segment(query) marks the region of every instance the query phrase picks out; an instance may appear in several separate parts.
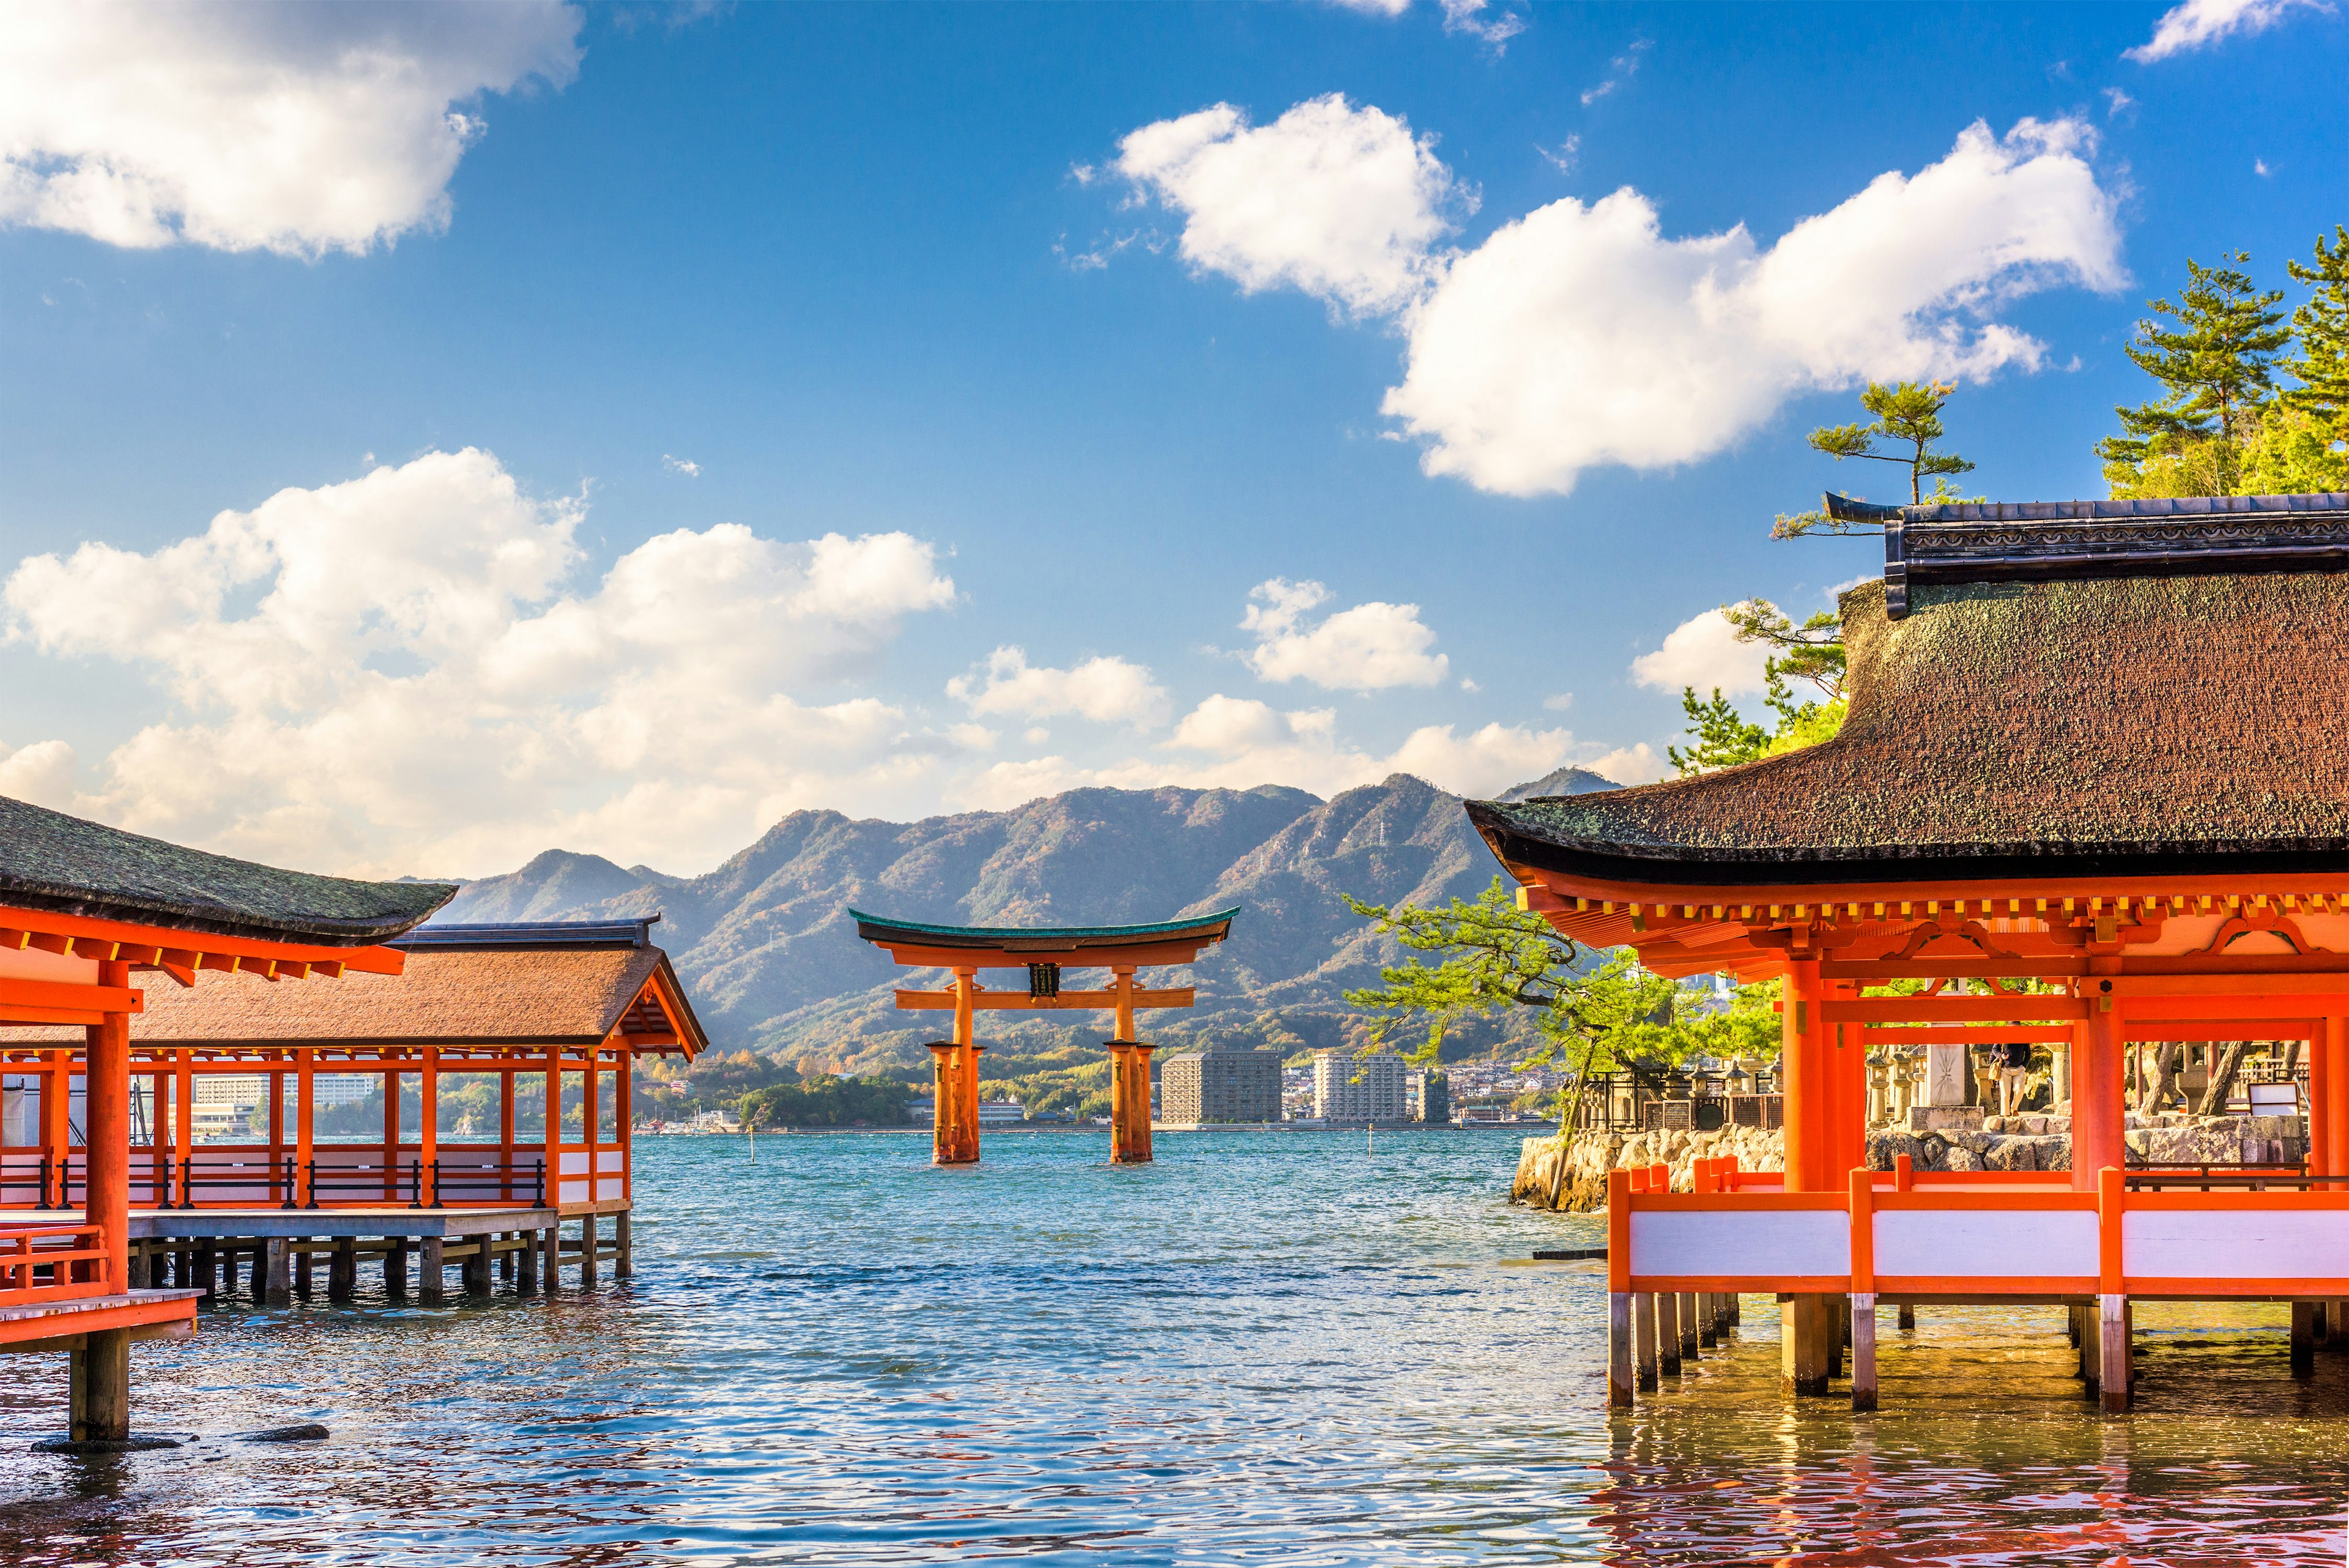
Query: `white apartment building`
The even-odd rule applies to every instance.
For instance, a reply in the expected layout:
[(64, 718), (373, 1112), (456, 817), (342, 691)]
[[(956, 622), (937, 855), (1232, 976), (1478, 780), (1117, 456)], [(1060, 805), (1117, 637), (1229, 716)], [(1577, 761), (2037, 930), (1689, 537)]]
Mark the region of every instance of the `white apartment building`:
[(1314, 1115), (1326, 1121), (1403, 1121), (1410, 1118), (1404, 1064), (1399, 1056), (1384, 1051), (1361, 1056), (1345, 1049), (1330, 1048), (1316, 1052), (1314, 1073)]

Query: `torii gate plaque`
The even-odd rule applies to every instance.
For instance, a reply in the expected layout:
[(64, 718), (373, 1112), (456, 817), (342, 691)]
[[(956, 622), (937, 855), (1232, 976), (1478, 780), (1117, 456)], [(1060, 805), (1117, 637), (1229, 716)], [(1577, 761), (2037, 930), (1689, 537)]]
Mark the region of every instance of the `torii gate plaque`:
[[(1195, 962), (1199, 951), (1225, 939), (1237, 909), (1153, 924), (1107, 927), (1019, 929), (942, 926), (887, 919), (851, 909), (860, 938), (885, 950), (902, 966), (947, 968), (955, 977), (951, 991), (896, 991), (900, 1010), (953, 1012), (952, 1040), (934, 1043), (934, 1162), (942, 1165), (974, 1163), (979, 1158), (977, 1045), (973, 1023), (976, 1011), (1114, 1010), (1115, 1037), (1104, 1043), (1112, 1059), (1112, 1160), (1138, 1164), (1152, 1159), (1149, 1058), (1154, 1046), (1134, 1037), (1137, 1009), (1191, 1006), (1193, 988), (1137, 989), (1133, 980), (1138, 968)], [(1113, 982), (1107, 990), (1061, 990), (1061, 971), (1070, 968), (1107, 968)], [(981, 969), (1025, 969), (1030, 982), (1024, 991), (984, 989), (976, 981)]]

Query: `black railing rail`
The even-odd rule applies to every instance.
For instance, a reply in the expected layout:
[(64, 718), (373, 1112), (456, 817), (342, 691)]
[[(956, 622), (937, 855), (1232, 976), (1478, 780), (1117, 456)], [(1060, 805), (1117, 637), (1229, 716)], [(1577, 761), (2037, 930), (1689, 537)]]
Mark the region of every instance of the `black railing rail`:
[(431, 1168), (431, 1207), (444, 1207), (452, 1196), (461, 1202), (465, 1193), (478, 1194), (506, 1201), (517, 1201), (525, 1188), (531, 1193), (530, 1207), (544, 1208), (545, 1169), (543, 1158), (525, 1164), (460, 1159), (436, 1159)]
[(2250, 1163), (2218, 1163), (2134, 1161), (2124, 1171), (2125, 1186), (2131, 1190), (2189, 1189), (2208, 1191), (2227, 1189), (2309, 1190), (2326, 1179), (2308, 1174), (2304, 1162)]
[[(179, 1163), (178, 1182), (180, 1199), (176, 1207), (181, 1210), (196, 1209), (199, 1188), (263, 1188), (263, 1203), (276, 1197), (282, 1189), (290, 1199), (281, 1207), (291, 1207), (292, 1159), (281, 1166), (264, 1151), (254, 1155), (214, 1156), (200, 1165), (194, 1153), (184, 1154)], [(167, 1191), (163, 1207), (173, 1208)]]
[(420, 1161), (411, 1160), (404, 1170), (395, 1160), (375, 1165), (337, 1165), (322, 1168), (315, 1158), (307, 1163), (305, 1177), (306, 1210), (321, 1209), (320, 1194), (339, 1190), (366, 1192), (383, 1202), (398, 1202), (401, 1182), (405, 1179), (409, 1208), (422, 1208), (422, 1170)]

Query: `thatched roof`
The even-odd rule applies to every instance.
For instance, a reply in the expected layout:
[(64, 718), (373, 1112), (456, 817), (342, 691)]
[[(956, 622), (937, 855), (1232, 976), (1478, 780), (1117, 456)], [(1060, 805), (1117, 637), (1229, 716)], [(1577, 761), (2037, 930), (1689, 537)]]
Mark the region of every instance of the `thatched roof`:
[(1706, 775), (1603, 794), (1467, 806), (1477, 827), (1505, 860), (1599, 879), (1715, 884), (2349, 868), (2349, 572), (2268, 571), (1911, 587), (1909, 618), (1888, 619), (1883, 586), (1868, 583), (1842, 596), (1852, 702), (1840, 735), (1816, 747)]
[(178, 846), (0, 796), (0, 904), (192, 932), (326, 946), (357, 946), (379, 942), (410, 929), (455, 895), (455, 887), (433, 883), (381, 883), (287, 871)]
[[(145, 1011), (130, 1017), (133, 1045), (318, 1046), (595, 1044), (620, 1023), (657, 976), (680, 1048), (696, 1054), (707, 1041), (663, 950), (653, 947), (595, 945), (577, 948), (419, 948), (409, 951), (404, 972), (395, 977), (354, 971), (326, 981), (273, 982), (253, 974), (203, 974), (192, 988), (154, 981), (144, 986)], [(24, 1027), (0, 1031), (0, 1042), (38, 1044), (79, 1041), (81, 1031)]]

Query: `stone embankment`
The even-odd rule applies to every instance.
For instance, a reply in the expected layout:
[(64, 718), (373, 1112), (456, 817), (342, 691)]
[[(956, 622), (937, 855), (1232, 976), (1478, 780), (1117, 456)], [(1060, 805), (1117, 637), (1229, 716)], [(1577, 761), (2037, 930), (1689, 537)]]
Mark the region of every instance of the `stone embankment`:
[[(1733, 1155), (1744, 1170), (1783, 1169), (1783, 1133), (1729, 1127), (1713, 1131), (1584, 1132), (1565, 1145), (1557, 1135), (1524, 1139), (1510, 1200), (1577, 1213), (1604, 1209), (1608, 1172), (1616, 1168), (1663, 1164), (1670, 1167), (1674, 1190), (1690, 1190), (1693, 1160)], [(1986, 1118), (1982, 1129), (1920, 1132), (1879, 1127), (1868, 1134), (1868, 1153), (1871, 1168), (1889, 1170), (1903, 1154), (1919, 1171), (2068, 1171), (2071, 1168), (2070, 1119), (2058, 1114)], [(2305, 1131), (2299, 1116), (2202, 1116), (2169, 1112), (2127, 1117), (2125, 1139), (2133, 1158), (2152, 1165), (2293, 1164), (2305, 1155)]]
[(1588, 1131), (1564, 1145), (1557, 1135), (1524, 1139), (1510, 1200), (1577, 1213), (1604, 1209), (1608, 1173), (1614, 1168), (1667, 1164), (1675, 1190), (1691, 1190), (1692, 1161), (1733, 1155), (1744, 1169), (1779, 1169), (1784, 1164), (1783, 1133), (1746, 1127), (1726, 1127), (1704, 1132), (1678, 1129), (1637, 1133)]

